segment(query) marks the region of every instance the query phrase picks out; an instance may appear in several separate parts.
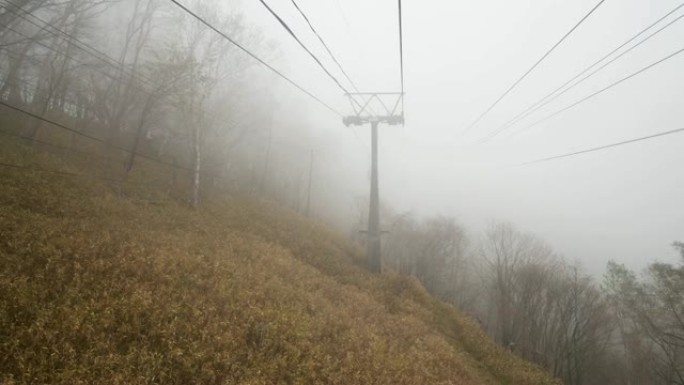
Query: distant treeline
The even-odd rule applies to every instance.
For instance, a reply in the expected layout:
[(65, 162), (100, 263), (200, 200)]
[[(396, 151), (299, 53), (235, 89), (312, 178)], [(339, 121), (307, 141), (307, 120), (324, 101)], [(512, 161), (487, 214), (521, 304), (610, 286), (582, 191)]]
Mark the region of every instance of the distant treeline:
[[(609, 263), (607, 272), (600, 282), (590, 276), (576, 263), (570, 263), (553, 251), (551, 247), (535, 236), (523, 233), (510, 224), (494, 223), (479, 237), (468, 237), (466, 230), (453, 219), (442, 217), (419, 220), (408, 214), (398, 215), (386, 210), (385, 215), (388, 232), (384, 239), (383, 259), (387, 267), (407, 275), (415, 276), (435, 295), (456, 305), (476, 319), (494, 340), (519, 355), (542, 366), (569, 385), (684, 384), (684, 264), (652, 263), (641, 277), (614, 262)], [(674, 246), (680, 253), (684, 262), (684, 244), (675, 242)]]

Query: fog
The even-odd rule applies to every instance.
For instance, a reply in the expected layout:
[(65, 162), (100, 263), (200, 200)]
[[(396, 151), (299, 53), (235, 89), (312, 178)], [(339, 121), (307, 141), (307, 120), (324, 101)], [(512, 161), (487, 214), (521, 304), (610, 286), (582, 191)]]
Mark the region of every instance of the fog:
[[(684, 144), (684, 137), (673, 136), (534, 165), (514, 166), (527, 161), (562, 154), (681, 127), (684, 95), (683, 57), (675, 57), (523, 133), (511, 136), (513, 132), (682, 48), (684, 22), (676, 23), (527, 119), (485, 144), (478, 144), (479, 140), (678, 5), (676, 1), (645, 2), (633, 0), (605, 3), (481, 121), (465, 133), (467, 127), (595, 5), (596, 1), (500, 1), (473, 2), (427, 1), (404, 3), (405, 127), (380, 125), (380, 201), (400, 212), (412, 212), (422, 216), (455, 216), (474, 236), (491, 220), (505, 220), (542, 237), (569, 259), (577, 259), (594, 274), (601, 275), (608, 260), (615, 260), (637, 269), (654, 259), (669, 261), (677, 257), (670, 245), (684, 233), (684, 181), (676, 175), (677, 165), (684, 161), (679, 145)], [(292, 125), (307, 127), (311, 148), (325, 155), (316, 158), (317, 174), (318, 204), (338, 209), (321, 215), (343, 224), (355, 197), (368, 195), (370, 127), (346, 128), (337, 117), (289, 85), (279, 83), (274, 127), (279, 137), (293, 139), (289, 130)], [(396, 2), (350, 0), (298, 1), (361, 91), (398, 91), (400, 78)], [(344, 114), (353, 113), (345, 97), (259, 2), (242, 2), (240, 8), (249, 23), (258, 26), (265, 39), (273, 42), (279, 53), (273, 64)], [(273, 2), (272, 6), (331, 69), (334, 65), (289, 1)]]
[[(78, 218), (66, 217), (83, 237), (84, 257), (61, 242), (80, 238), (13, 223), (5, 226), (19, 238), (5, 242), (20, 264), (9, 264), (9, 293), (31, 292), (7, 313), (11, 331), (17, 321), (32, 330), (35, 317), (21, 315), (32, 294), (45, 292), (22, 284), (37, 281), (83, 299), (90, 254), (102, 254), (117, 265), (137, 249), (145, 266), (168, 265), (208, 297), (211, 286), (195, 284), (191, 264), (229, 281), (226, 297), (252, 290), (232, 283), (235, 268), (243, 265), (263, 279), (242, 275), (251, 284), (274, 289), (268, 282), (306, 280), (296, 269), (306, 269), (337, 285), (352, 288), (335, 294), (335, 310), (342, 295), (351, 307), (370, 289), (368, 307), (383, 307), (409, 329), (422, 327), (400, 312), (425, 306), (427, 293), (458, 308), (456, 323), (438, 308), (423, 313), (452, 344), (479, 345), (467, 330), (482, 330), (503, 348), (539, 366), (569, 385), (684, 384), (682, 345), (684, 333), (684, 181), (676, 171), (683, 161), (684, 127), (684, 87), (684, 3), (595, 0), (567, 1), (403, 2), (403, 46), (399, 40), (400, 0), (270, 0), (221, 2), (210, 0), (0, 0), (0, 167), (13, 177), (3, 186), (17, 218), (50, 221), (78, 206)], [(108, 230), (138, 210), (153, 214), (155, 242), (141, 248)], [(459, 349), (485, 370), (516, 371), (509, 361), (489, 361), (486, 354)], [(258, 254), (274, 255), (288, 275), (273, 277)], [(375, 187), (375, 130), (379, 121), (379, 206)], [(153, 261), (168, 246), (164, 240), (180, 241), (163, 263)], [(53, 252), (60, 255), (67, 267), (48, 274)], [(295, 299), (304, 307), (288, 313), (317, 313), (308, 300)], [(318, 284), (310, 282), (311, 299), (329, 296)], [(57, 310), (53, 296), (40, 295), (37, 304)], [(53, 285), (53, 274), (77, 287)], [(18, 359), (15, 373), (33, 377)], [(88, 242), (102, 232), (108, 243)], [(306, 20), (320, 33), (325, 45), (311, 32)], [(167, 274), (143, 268), (169, 283)], [(378, 99), (364, 100), (368, 92), (383, 93)], [(332, 225), (349, 239), (341, 238), (325, 226)], [(279, 357), (285, 351), (262, 345)], [(335, 362), (328, 353), (313, 358)], [(359, 113), (353, 102), (369, 104)], [(397, 103), (401, 116), (388, 112)], [(106, 270), (96, 262), (97, 278)], [(391, 344), (381, 354), (394, 355)], [(523, 383), (540, 383), (525, 375)]]
[[(477, 2), (409, 1), (404, 4), (405, 126), (380, 125), (380, 195), (382, 204), (396, 213), (410, 212), (420, 217), (445, 216), (456, 218), (475, 239), (491, 221), (505, 221), (544, 239), (569, 260), (578, 260), (595, 275), (601, 275), (609, 259), (639, 269), (654, 259), (670, 261), (677, 257), (670, 245), (684, 232), (684, 181), (676, 176), (676, 168), (684, 159), (678, 145), (684, 143), (684, 136), (670, 136), (547, 162), (521, 165), (526, 162), (644, 136), (682, 127), (684, 91), (683, 55), (676, 56), (531, 128), (527, 126), (683, 48), (684, 22), (679, 20), (578, 86), (488, 141), (482, 141), (526, 108), (677, 6), (677, 1), (606, 1), (480, 121), (479, 116), (596, 5), (596, 1), (513, 1), (494, 0)], [(370, 126), (345, 127), (341, 116), (354, 114), (349, 100), (258, 0), (223, 3), (189, 2), (187, 7), (212, 20), (227, 14), (222, 32), (341, 114), (333, 112), (169, 2), (150, 1), (149, 35), (140, 41), (140, 62), (179, 73), (174, 61), (187, 53), (202, 81), (179, 87), (171, 97), (148, 117), (143, 109), (139, 132), (183, 147), (194, 134), (172, 124), (190, 116), (181, 91), (189, 86), (211, 112), (184, 126), (208, 124), (221, 141), (207, 139), (213, 166), (230, 173), (239, 162), (252, 189), (272, 179), (273, 188), (288, 189), (298, 208), (311, 166), (313, 215), (347, 230), (356, 222), (370, 190)], [(298, 0), (299, 5), (362, 92), (400, 92), (398, 17), (396, 1), (326, 0)], [(146, 8), (144, 2), (122, 1), (108, 7), (86, 2), (74, 2), (83, 8), (83, 22), (74, 23), (74, 32), (113, 56), (149, 77), (165, 74), (136, 64), (122, 26), (135, 24)], [(339, 80), (352, 89), (289, 0), (268, 3)], [(46, 78), (44, 66), (24, 66), (24, 73), (14, 77), (10, 59), (1, 67), (8, 72), (2, 93), (9, 100), (22, 81), (24, 103), (36, 101), (32, 92)], [(19, 49), (23, 35), (43, 31), (22, 21), (3, 37), (13, 59), (29, 57)], [(88, 74), (66, 79), (52, 75), (56, 83), (81, 83), (111, 97), (94, 64), (84, 65)], [(32, 59), (50, 55), (49, 34), (32, 47)], [(93, 119), (130, 134), (135, 116), (128, 126), (102, 116)], [(112, 115), (121, 116), (135, 109), (135, 102)], [(656, 27), (675, 20), (681, 9)], [(214, 58), (212, 49), (220, 45), (222, 53)], [(51, 17), (49, 6), (37, 12)], [(158, 122), (144, 127), (148, 118)]]

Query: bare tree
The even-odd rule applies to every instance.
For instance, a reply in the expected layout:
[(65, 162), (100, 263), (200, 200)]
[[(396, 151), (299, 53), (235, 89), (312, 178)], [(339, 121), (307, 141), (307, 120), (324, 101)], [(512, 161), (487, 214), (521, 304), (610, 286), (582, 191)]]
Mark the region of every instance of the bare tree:
[(585, 275), (578, 266), (568, 264), (560, 258), (543, 242), (532, 236), (519, 232), (509, 224), (493, 224), (486, 233), (479, 250), (483, 283), (489, 294), (480, 309), (486, 328), (499, 343), (525, 358), (541, 365), (570, 385), (593, 384), (603, 369), (593, 364), (605, 360), (609, 355), (608, 346), (612, 330), (612, 319), (604, 296), (589, 276)]
[[(675, 265), (663, 263), (652, 263), (641, 280), (633, 273), (621, 265), (611, 263), (606, 278), (606, 286), (622, 319), (621, 329), (624, 340), (625, 355), (630, 358), (629, 362), (634, 362), (634, 357), (649, 359), (650, 377), (662, 384), (684, 384), (684, 264)], [(684, 245), (677, 241), (673, 246), (679, 251), (684, 262)], [(643, 377), (643, 372), (637, 374)]]
[(403, 274), (414, 276), (420, 280), (427, 289), (437, 296), (465, 308), (472, 301), (468, 287), (471, 283), (467, 278), (470, 272), (469, 261), (467, 257), (468, 241), (463, 228), (459, 226), (453, 218), (441, 217), (431, 218), (420, 222), (409, 214), (390, 215), (390, 231), (387, 235), (383, 255), (388, 266)]

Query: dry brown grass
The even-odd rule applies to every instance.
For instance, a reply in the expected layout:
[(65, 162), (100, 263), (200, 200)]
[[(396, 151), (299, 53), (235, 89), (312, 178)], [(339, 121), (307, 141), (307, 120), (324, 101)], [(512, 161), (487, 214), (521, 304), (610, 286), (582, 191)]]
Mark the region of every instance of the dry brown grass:
[[(308, 384), (554, 384), (543, 372), (496, 347), (477, 326), (451, 307), (429, 296), (415, 280), (390, 274), (374, 277), (363, 270), (360, 250), (330, 230), (275, 206), (242, 200), (216, 199), (195, 211), (159, 193), (153, 201), (131, 198), (139, 189), (124, 185), (128, 198), (113, 194), (105, 184), (96, 180), (1, 169), (0, 176), (0, 384)], [(75, 170), (50, 156), (37, 155), (16, 146), (3, 148), (1, 158), (55, 168)]]

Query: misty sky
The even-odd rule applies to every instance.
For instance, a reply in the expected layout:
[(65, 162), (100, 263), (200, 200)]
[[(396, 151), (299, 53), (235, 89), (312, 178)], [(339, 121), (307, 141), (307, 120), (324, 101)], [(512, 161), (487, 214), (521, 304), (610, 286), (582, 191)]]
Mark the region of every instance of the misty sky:
[[(608, 0), (540, 66), (466, 135), (462, 131), (554, 44), (597, 3), (597, 0), (404, 1), (404, 54), (405, 54), (406, 127), (381, 126), (380, 161), (381, 199), (398, 211), (410, 211), (420, 215), (453, 215), (476, 236), (490, 220), (505, 220), (539, 236), (568, 258), (580, 260), (593, 273), (601, 274), (608, 260), (613, 259), (636, 269), (655, 259), (672, 262), (676, 256), (668, 245), (674, 240), (684, 240), (684, 178), (679, 175), (680, 165), (684, 164), (684, 134), (526, 167), (509, 167), (527, 161), (684, 127), (684, 53), (522, 134), (509, 136), (526, 125), (521, 123), (483, 146), (475, 143), (528, 106), (677, 6), (679, 1)], [(396, 0), (297, 0), (362, 91), (399, 91), (398, 27)], [(319, 193), (338, 199), (343, 210), (351, 209), (355, 197), (368, 194), (370, 127), (346, 128), (338, 117), (283, 82), (277, 87), (278, 108), (273, 120), (283, 122), (273, 135), (287, 141), (289, 128), (308, 129), (317, 154), (317, 168), (326, 170), (326, 175), (317, 175), (315, 187)], [(239, 2), (246, 21), (262, 31), (261, 51), (277, 67), (346, 115), (352, 112), (345, 97), (256, 0)], [(625, 76), (684, 47), (684, 20), (678, 22), (522, 123), (533, 122)], [(288, 0), (267, 1), (294, 29), (332, 71), (336, 69)], [(273, 41), (277, 46), (277, 53), (264, 51), (263, 45)], [(682, 8), (666, 22), (684, 13)]]

